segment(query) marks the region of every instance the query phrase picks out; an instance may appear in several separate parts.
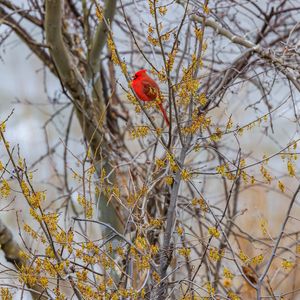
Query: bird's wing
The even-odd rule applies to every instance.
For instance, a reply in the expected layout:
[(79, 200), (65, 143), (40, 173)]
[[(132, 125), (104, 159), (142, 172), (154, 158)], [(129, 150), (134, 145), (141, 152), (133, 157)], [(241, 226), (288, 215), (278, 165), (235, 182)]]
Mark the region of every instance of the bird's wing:
[(142, 86), (143, 84), (143, 91), (147, 96), (153, 100), (157, 97), (158, 93), (158, 88), (155, 86), (154, 86), (150, 83), (146, 81), (143, 81)]

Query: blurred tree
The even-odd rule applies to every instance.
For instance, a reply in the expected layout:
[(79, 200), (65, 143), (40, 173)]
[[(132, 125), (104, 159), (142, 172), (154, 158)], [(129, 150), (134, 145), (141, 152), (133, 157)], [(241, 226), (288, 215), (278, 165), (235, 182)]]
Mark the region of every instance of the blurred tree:
[[(9, 124), (9, 117), (1, 123), (0, 133), (6, 162), (1, 165), (1, 197), (6, 198), (12, 195), (11, 181), (16, 183), (30, 209), (30, 215), (39, 225), (39, 231), (25, 223), (22, 230), (32, 238), (33, 246), (25, 245), (21, 252), (6, 226), (0, 223), (0, 243), (7, 259), (15, 264), (21, 286), (16, 288), (31, 290), (33, 298), (66, 299), (75, 295), (79, 299), (247, 299), (267, 297), (275, 299), (286, 295), (297, 300), (300, 281), (296, 279), (300, 251), (299, 230), (296, 207), (299, 187), (296, 163), (299, 127), (298, 104), (300, 88), (299, 48), (300, 8), (295, 1), (258, 1), (252, 0), (204, 1), (123, 0), (88, 1), (66, 0), (29, 0), (20, 6), (12, 1), (0, 0), (0, 17), (7, 30), (2, 32), (1, 47), (5, 47), (6, 38), (14, 32), (60, 82), (62, 92), (73, 108), (65, 133), (68, 142), (74, 111), (80, 125), (87, 150), (81, 157), (72, 154), (73, 162), (67, 160), (68, 145), (66, 141), (63, 157), (64, 173), (58, 175), (64, 182), (60, 188), (61, 198), (66, 199), (65, 229), (60, 222), (63, 206), (57, 208), (45, 192), (36, 190), (30, 169), (19, 151), (9, 145), (5, 132)], [(145, 67), (160, 84), (171, 125), (164, 129), (158, 101), (142, 104), (131, 87), (131, 74)], [(268, 208), (273, 208), (267, 197), (276, 194), (280, 202), (280, 219), (273, 229), (267, 223)], [(243, 203), (247, 190), (258, 191), (266, 207)], [(68, 172), (71, 168), (74, 180), (79, 182), (76, 201), (81, 210), (73, 203), (75, 191), (69, 188)], [(258, 141), (262, 144), (268, 140), (271, 153), (262, 153)], [(11, 292), (3, 286), (1, 292), (4, 299), (11, 299)], [(280, 128), (287, 117), (287, 134), (281, 136)], [(62, 109), (55, 112), (50, 121), (65, 113)], [(72, 169), (72, 162), (80, 166), (80, 173)], [(284, 164), (276, 168), (275, 160), (281, 158)], [(88, 228), (97, 228), (96, 239)], [(289, 283), (284, 286), (280, 284), (285, 280)]]

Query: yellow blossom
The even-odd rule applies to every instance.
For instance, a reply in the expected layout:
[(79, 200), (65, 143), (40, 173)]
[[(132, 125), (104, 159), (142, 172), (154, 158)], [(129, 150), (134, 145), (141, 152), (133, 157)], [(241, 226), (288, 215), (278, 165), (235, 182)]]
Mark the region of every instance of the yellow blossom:
[(101, 22), (102, 22), (104, 14), (103, 16), (103, 8), (98, 4), (97, 3), (96, 10), (96, 15), (100, 23)]
[(143, 288), (140, 293), (140, 297), (143, 299), (144, 299), (146, 294), (146, 290)]
[(262, 263), (264, 258), (263, 254), (259, 254), (261, 255), (258, 255), (254, 257), (251, 259), (251, 263), (254, 265), (258, 265)]
[(19, 251), (19, 255), (23, 260), (27, 261), (30, 257), (30, 255), (24, 251), (22, 250)]
[(42, 216), (42, 220), (46, 223), (49, 229), (53, 234), (56, 233), (58, 225), (58, 217), (59, 217), (58, 213), (50, 213), (46, 215), (44, 215)]
[(25, 168), (24, 167), (24, 160), (21, 158), (19, 158), (18, 161), (18, 167), (21, 169)]
[(206, 202), (202, 197), (197, 200), (200, 202), (198, 202), (202, 211), (206, 212), (208, 211), (208, 207)]
[(155, 10), (153, 0), (148, 0), (149, 9), (150, 11), (150, 13), (153, 17), (155, 14)]
[(129, 100), (129, 102), (135, 106), (135, 111), (138, 113), (142, 112), (141, 111), (141, 109), (138, 101), (134, 95), (128, 92), (126, 95), (128, 100)]
[(193, 198), (191, 202), (191, 203), (193, 206), (197, 206), (198, 203), (199, 205), (199, 199), (195, 198)]
[(247, 262), (249, 259), (249, 258), (241, 249), (239, 253), (239, 257), (243, 262)]
[(187, 181), (191, 179), (191, 175), (189, 171), (187, 169), (183, 169), (181, 173), (181, 176), (182, 180)]
[(160, 281), (160, 277), (158, 273), (154, 271), (153, 270), (152, 277), (154, 280), (154, 281), (159, 282)]
[(189, 248), (183, 247), (178, 249), (178, 254), (185, 257), (189, 257), (191, 253), (191, 249)]
[(159, 169), (165, 167), (165, 161), (161, 159), (157, 158), (155, 161), (155, 163), (158, 169), (159, 167)]
[(3, 134), (5, 132), (6, 128), (6, 123), (5, 122), (1, 122), (0, 126), (0, 130)]
[(270, 185), (272, 178), (272, 177), (265, 167), (262, 165), (260, 168), (261, 173), (264, 178), (265, 180), (266, 178), (267, 183), (269, 183)]
[(217, 229), (216, 227), (210, 227), (209, 226), (208, 231), (210, 235), (215, 237), (218, 238), (219, 238), (220, 234), (220, 233)]
[(49, 258), (55, 258), (55, 255), (51, 246), (47, 246), (45, 250), (45, 255)]
[(224, 251), (219, 251), (217, 248), (213, 247), (209, 250), (209, 257), (214, 261), (219, 261), (222, 257), (224, 255)]
[(287, 163), (287, 166), (288, 172), (291, 177), (295, 177), (296, 173), (295, 172), (295, 167), (291, 161), (290, 159)]
[(1, 197), (7, 198), (10, 195), (11, 191), (10, 187), (7, 181), (8, 180), (3, 179), (1, 185), (0, 189), (0, 193)]
[(163, 223), (164, 222), (160, 219), (151, 219), (149, 225), (152, 227), (154, 227), (158, 229), (161, 228), (161, 227)]
[[(190, 100), (192, 97), (196, 97), (200, 86), (200, 83), (198, 79), (193, 77), (194, 73), (195, 72), (193, 72), (197, 65), (196, 63), (197, 57), (193, 56), (191, 64), (186, 68), (183, 68), (183, 74), (184, 72), (181, 82), (176, 86), (177, 93), (179, 97), (179, 102), (185, 106), (189, 104)], [(200, 101), (202, 100), (197, 100)]]
[(156, 255), (158, 253), (159, 249), (160, 248), (156, 245), (151, 245), (150, 248), (150, 252), (152, 255)]
[(1, 299), (4, 300), (12, 300), (13, 298), (13, 297), (8, 288), (1, 288), (0, 291)]
[(168, 57), (166, 65), (167, 65), (167, 69), (170, 71), (171, 71), (174, 65), (175, 60), (177, 52), (177, 51), (176, 47), (172, 52), (168, 54)]
[(82, 195), (78, 194), (77, 199), (78, 203), (81, 205), (85, 212), (87, 218), (91, 219), (93, 215), (93, 206), (92, 202), (85, 199)]
[(227, 288), (231, 287), (232, 283), (232, 280), (229, 278), (224, 278), (223, 281), (223, 285), (226, 289)]
[(108, 48), (110, 49), (111, 53), (111, 58), (112, 62), (116, 65), (119, 65), (120, 62), (119, 61), (117, 54), (116, 55), (115, 45), (110, 35), (109, 35), (107, 40)]
[(29, 197), (30, 193), (29, 189), (26, 182), (23, 180), (21, 183), (21, 187), (23, 194), (25, 197)]
[(148, 25), (148, 33), (150, 34), (154, 33), (154, 29), (150, 23)]
[(167, 32), (161, 35), (161, 40), (164, 41), (168, 41), (170, 39), (171, 33), (172, 32)]
[(234, 278), (234, 276), (230, 271), (228, 268), (224, 267), (223, 271), (223, 275), (225, 278), (232, 279)]
[(209, 282), (207, 282), (205, 286), (206, 289), (208, 294), (211, 296), (213, 296), (215, 293), (215, 289), (213, 288), (211, 283)]
[(96, 169), (95, 170), (95, 166), (92, 165), (89, 169), (88, 171), (88, 175), (91, 176), (95, 173)]
[(221, 165), (216, 167), (216, 172), (221, 175), (224, 176), (225, 176), (226, 171), (225, 166), (226, 165)]
[(205, 106), (207, 103), (207, 99), (205, 93), (200, 93), (200, 94), (197, 98), (198, 102), (203, 106)]
[(278, 183), (278, 187), (280, 190), (280, 191), (284, 193), (285, 189), (285, 186), (279, 179)]
[(233, 291), (229, 291), (227, 295), (230, 300), (240, 300), (240, 297), (236, 295)]
[(33, 230), (28, 224), (24, 224), (23, 228), (25, 232), (29, 233), (32, 237), (33, 239), (37, 239), (38, 237), (38, 233), (37, 235), (36, 231)]
[(138, 258), (137, 262), (137, 266), (138, 270), (146, 270), (150, 268), (150, 264), (149, 262), (150, 258), (149, 255), (145, 255), (143, 256), (139, 258)]
[(87, 274), (88, 276), (87, 270), (82, 270), (84, 271), (79, 272), (81, 271), (77, 271), (76, 274), (77, 279), (81, 281), (86, 281), (87, 279)]
[(200, 144), (198, 143), (196, 143), (193, 149), (195, 152), (199, 152), (201, 148)]
[(36, 272), (33, 266), (28, 266), (22, 265), (19, 271), (19, 281), (23, 283), (28, 285), (29, 286), (33, 286), (37, 283), (38, 279), (38, 274), (36, 274)]
[(259, 222), (260, 227), (264, 236), (267, 234), (268, 230), (268, 225), (267, 220), (266, 220), (262, 218)]
[(288, 260), (284, 259), (281, 263), (282, 266), (284, 270), (289, 270), (289, 269), (293, 268), (294, 264), (294, 263)]
[(40, 207), (42, 201), (45, 200), (46, 196), (44, 192), (34, 192), (36, 193), (32, 193), (29, 197), (28, 195), (28, 201), (30, 205), (34, 208), (36, 208)]
[(223, 133), (222, 133), (221, 129), (217, 127), (215, 133), (214, 133), (210, 136), (210, 140), (214, 141), (215, 142), (219, 141), (221, 138)]
[(39, 280), (39, 282), (43, 288), (47, 288), (48, 284), (48, 279), (45, 277), (41, 277)]
[(242, 180), (243, 178), (244, 183), (247, 183), (248, 181), (248, 176), (246, 172), (244, 171), (242, 171), (241, 174)]
[(245, 128), (239, 128), (237, 131), (237, 132), (241, 137), (243, 135), (244, 129)]
[(202, 34), (203, 36), (202, 30), (199, 28), (195, 28), (194, 31), (195, 35), (198, 40), (201, 40), (202, 38)]
[(30, 208), (30, 214), (33, 218), (39, 222), (43, 221), (42, 220), (42, 217), (32, 208)]
[[(105, 180), (106, 174), (107, 176), (106, 169), (104, 167), (101, 169), (100, 182), (102, 184), (103, 184)], [(79, 198), (78, 201), (79, 202), (80, 202)]]
[(232, 127), (233, 126), (232, 117), (230, 116), (227, 122), (226, 126), (226, 130), (230, 130)]
[(165, 179), (166, 184), (168, 185), (172, 185), (173, 181), (174, 181), (172, 176), (166, 176)]
[(207, 16), (210, 12), (210, 10), (208, 6), (207, 5), (203, 5), (203, 11)]
[(160, 82), (165, 82), (167, 81), (167, 77), (166, 73), (164, 69), (161, 70), (161, 71), (157, 73), (158, 78)]
[(148, 38), (149, 43), (153, 45), (154, 46), (158, 46), (159, 44), (159, 40), (158, 39), (153, 37), (152, 35), (148, 35), (147, 40)]
[(167, 12), (167, 7), (166, 6), (162, 6), (158, 8), (158, 10), (161, 16), (165, 15)]
[(181, 236), (182, 235), (184, 231), (182, 227), (181, 226), (177, 226), (176, 230), (179, 236), (180, 235)]
[(137, 236), (136, 240), (135, 241), (135, 246), (140, 250), (144, 250), (146, 249), (148, 245), (147, 246), (147, 242), (145, 238), (140, 236)]
[(131, 130), (131, 135), (133, 139), (147, 136), (149, 132), (149, 127), (147, 126), (139, 126)]

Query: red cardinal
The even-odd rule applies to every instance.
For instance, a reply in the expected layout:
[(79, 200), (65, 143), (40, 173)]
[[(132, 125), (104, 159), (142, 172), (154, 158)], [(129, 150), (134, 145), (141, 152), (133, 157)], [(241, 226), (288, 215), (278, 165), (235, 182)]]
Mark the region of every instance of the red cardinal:
[(160, 109), (168, 126), (169, 126), (169, 120), (165, 111), (162, 105), (162, 99), (159, 87), (155, 81), (146, 74), (146, 70), (141, 70), (137, 72), (136, 72), (132, 81), (132, 87), (139, 99), (143, 101), (152, 101), (158, 98), (159, 102), (158, 103)]

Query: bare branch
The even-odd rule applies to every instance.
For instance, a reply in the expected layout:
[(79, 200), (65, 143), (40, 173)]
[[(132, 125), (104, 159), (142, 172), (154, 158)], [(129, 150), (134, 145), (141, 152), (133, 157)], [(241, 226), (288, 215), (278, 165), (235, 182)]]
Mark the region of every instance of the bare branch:
[[(220, 35), (224, 36), (233, 42), (233, 43), (241, 45), (257, 53), (263, 59), (269, 61), (282, 73), (292, 82), (300, 93), (300, 85), (297, 79), (288, 69), (289, 68), (299, 71), (299, 67), (291, 65), (286, 65), (283, 59), (278, 58), (273, 55), (270, 50), (264, 48), (258, 44), (255, 44), (237, 35), (232, 34), (230, 31), (225, 29), (216, 22), (212, 20), (206, 20), (205, 22), (206, 26), (213, 28)], [(193, 21), (202, 22), (204, 16), (193, 14), (191, 18)]]
[(27, 20), (40, 27), (43, 28), (43, 22), (39, 19), (31, 15), (30, 14), (30, 13), (18, 6), (14, 4), (10, 1), (6, 0), (0, 0), (0, 4), (14, 11), (14, 13), (18, 14)]
[[(22, 267), (26, 267), (26, 262), (20, 255), (21, 249), (18, 244), (13, 238), (13, 236), (9, 228), (3, 223), (1, 219), (0, 220), (0, 243), (1, 249), (4, 253), (6, 260), (14, 265), (17, 269), (21, 269)], [(37, 285), (33, 285), (35, 286), (29, 286), (32, 298), (35, 299), (47, 299), (47, 297), (43, 295), (43, 291), (44, 289)]]
[[(100, 56), (104, 46), (106, 42), (107, 32), (107, 27), (104, 21), (104, 19), (97, 27), (92, 43), (88, 61), (89, 67), (92, 71), (92, 72), (89, 76), (89, 77), (93, 76), (99, 72), (100, 70)], [(104, 16), (103, 16), (110, 26), (112, 22), (115, 14), (117, 1), (115, 0), (106, 0), (105, 3)]]
[(53, 74), (56, 74), (56, 71), (51, 60), (51, 59), (47, 53), (41, 48), (46, 47), (48, 47), (46, 45), (42, 45), (35, 41), (24, 28), (19, 25), (1, 6), (0, 9), (0, 16), (2, 23), (6, 25), (12, 29), (17, 35), (30, 49), (49, 69)]
[[(109, 149), (101, 132), (102, 121), (105, 116), (103, 110), (93, 110), (93, 101), (84, 79), (81, 75), (64, 43), (61, 29), (62, 27), (63, 1), (59, 0), (48, 0), (46, 3), (46, 13), (45, 28), (47, 41), (50, 47), (50, 51), (56, 66), (63, 85), (67, 87), (72, 96), (76, 110), (76, 113), (85, 137), (86, 137), (93, 152), (97, 172), (100, 177), (103, 166), (109, 172), (109, 165), (108, 161), (109, 153)], [(116, 213), (112, 203), (108, 201), (107, 197), (102, 192), (99, 201), (99, 205), (101, 212), (102, 221), (112, 224), (117, 229), (121, 230), (122, 226), (119, 217)], [(101, 97), (97, 92), (94, 97)], [(96, 86), (95, 88), (98, 93), (100, 89)], [(97, 121), (94, 123), (95, 117)], [(93, 88), (92, 93), (95, 92)], [(100, 83), (96, 82), (96, 85)]]

